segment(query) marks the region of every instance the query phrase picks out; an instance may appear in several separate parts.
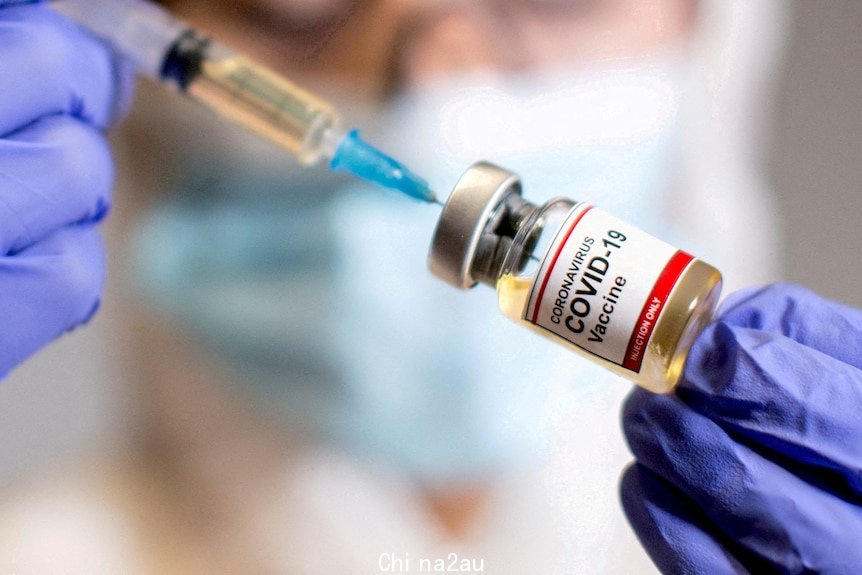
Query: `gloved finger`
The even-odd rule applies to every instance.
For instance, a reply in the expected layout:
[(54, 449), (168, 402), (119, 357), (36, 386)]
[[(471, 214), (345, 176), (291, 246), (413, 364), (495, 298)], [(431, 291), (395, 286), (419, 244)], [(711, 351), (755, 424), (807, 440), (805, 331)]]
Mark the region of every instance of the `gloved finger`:
[(95, 225), (81, 225), (62, 229), (17, 255), (0, 258), (0, 285), (5, 286), (0, 292), (0, 312), (3, 318), (4, 329), (0, 331), (0, 376), (5, 375), (12, 368), (60, 335), (89, 320), (98, 308), (104, 283), (105, 263), (103, 245)]
[(0, 0), (0, 9), (13, 6), (19, 5), (32, 4), (36, 4), (49, 1), (50, 0)]
[(751, 447), (803, 477), (856, 503), (862, 502), (862, 370), (786, 337), (757, 330), (729, 325), (721, 321), (707, 328), (698, 339), (690, 352), (683, 381), (677, 391), (678, 396), (687, 404), (746, 442)]
[(128, 99), (124, 91), (130, 89), (111, 51), (99, 41), (89, 36), (75, 25), (44, 4), (11, 6), (0, 10), (0, 50), (4, 56), (0, 60), (0, 81), (11, 84), (0, 90), (0, 136), (8, 134), (44, 116), (62, 114), (76, 116), (102, 129), (113, 119), (117, 103)]
[[(715, 422), (689, 407), (674, 395), (655, 395), (638, 389), (627, 399), (624, 411), (624, 423), (627, 440), (638, 462), (673, 485), (700, 508), (716, 530), (748, 552), (768, 563), (770, 572), (845, 572), (850, 565), (862, 565), (862, 547), (858, 543), (862, 534), (862, 509), (812, 485), (733, 439)], [(831, 541), (831, 546), (824, 546), (822, 541)]]
[(634, 464), (625, 469), (620, 486), (621, 500), (625, 513), (637, 536), (661, 572), (665, 574), (743, 574), (749, 572), (728, 549), (735, 547), (735, 543), (728, 541), (718, 543), (723, 535), (715, 532), (708, 519), (694, 503), (660, 477), (642, 465)]
[(764, 287), (744, 290), (731, 295), (722, 305), (719, 314), (721, 321), (734, 326), (746, 327), (783, 335), (806, 346), (862, 369), (862, 311), (827, 299), (801, 286), (791, 284), (777, 283)]
[(34, 4), (42, 2), (48, 0), (0, 0), (0, 9), (11, 6), (27, 4)]
[(38, 241), (58, 228), (85, 221), (99, 221), (109, 210), (113, 173), (111, 155), (108, 145), (99, 132), (75, 119), (62, 116), (54, 116), (40, 120), (6, 140), (0, 140), (0, 255), (17, 252)]

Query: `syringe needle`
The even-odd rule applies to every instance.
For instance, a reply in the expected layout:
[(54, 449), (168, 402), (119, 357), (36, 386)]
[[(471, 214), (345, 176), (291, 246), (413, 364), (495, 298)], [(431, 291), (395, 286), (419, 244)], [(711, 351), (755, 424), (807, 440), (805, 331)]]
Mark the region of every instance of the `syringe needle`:
[(358, 132), (354, 130), (345, 136), (340, 142), (329, 166), (335, 170), (343, 170), (383, 187), (399, 191), (404, 194), (419, 200), (430, 203), (439, 203), (434, 193), (424, 179), (416, 175), (405, 166), (396, 160), (361, 139)]

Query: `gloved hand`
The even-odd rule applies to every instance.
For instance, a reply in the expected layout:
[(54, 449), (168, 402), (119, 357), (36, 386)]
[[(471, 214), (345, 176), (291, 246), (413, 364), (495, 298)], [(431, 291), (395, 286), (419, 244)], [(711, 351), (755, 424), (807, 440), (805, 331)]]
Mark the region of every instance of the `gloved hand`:
[(633, 527), (659, 568), (666, 573), (862, 573), (862, 312), (822, 298), (800, 287), (781, 284), (733, 295), (722, 308), (719, 320), (705, 330), (692, 348), (681, 385), (673, 395), (655, 395), (636, 390), (626, 402), (623, 419), (626, 435), (637, 462), (626, 471), (621, 485), (623, 505)]
[(0, 319), (0, 377), (54, 338), (88, 320), (97, 308), (103, 286), (104, 256), (96, 225), (108, 212), (113, 174), (110, 151), (102, 133), (120, 103), (127, 100), (131, 75), (118, 65), (110, 52), (43, 4), (12, 5), (0, 0)]

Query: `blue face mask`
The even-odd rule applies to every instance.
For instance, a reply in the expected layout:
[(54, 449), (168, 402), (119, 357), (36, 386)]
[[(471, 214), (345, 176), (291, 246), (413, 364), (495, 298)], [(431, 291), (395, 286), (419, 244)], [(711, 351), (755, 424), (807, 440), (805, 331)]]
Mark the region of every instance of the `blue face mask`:
[[(351, 184), (336, 195), (325, 192), (342, 184), (321, 173), (302, 184), (289, 174), (249, 177), (237, 166), (223, 160), (206, 167), (207, 179), (188, 178), (170, 202), (155, 210), (144, 226), (139, 244), (140, 277), (150, 293), (231, 363), (238, 379), (266, 404), (313, 431), (399, 467), (433, 484), (501, 471), (537, 452), (542, 440), (539, 430), (548, 384), (564, 377), (580, 390), (585, 401), (609, 383), (607, 374), (507, 321), (497, 310), (495, 293), (484, 288), (462, 294), (432, 278), (424, 266), (438, 209)], [(678, 84), (674, 66), (638, 62), (630, 68), (591, 73), (549, 72), (514, 78), (464, 78), (400, 98), (373, 138), (387, 149), (405, 151), (402, 157), (441, 192), (450, 188), (464, 169), (479, 158), (495, 161), (523, 175), (526, 197), (537, 204), (557, 194), (590, 201), (657, 232), (665, 177), (672, 163)]]

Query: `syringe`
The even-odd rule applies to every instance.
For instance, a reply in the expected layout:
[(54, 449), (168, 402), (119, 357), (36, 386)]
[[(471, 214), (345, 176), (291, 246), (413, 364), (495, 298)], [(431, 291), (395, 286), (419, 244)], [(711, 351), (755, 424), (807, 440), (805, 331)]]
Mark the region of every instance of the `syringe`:
[(139, 72), (160, 82), (174, 85), (183, 93), (228, 119), (275, 143), (289, 152), (303, 165), (311, 165), (326, 159), (333, 170), (343, 170), (387, 188), (398, 190), (411, 197), (428, 202), (437, 202), (435, 195), (426, 182), (395, 160), (362, 140), (357, 130), (343, 130), (338, 113), (332, 105), (274, 72), (201, 35), (166, 10), (145, 0), (66, 0), (51, 4), (58, 10), (98, 37), (106, 41), (135, 64)]

